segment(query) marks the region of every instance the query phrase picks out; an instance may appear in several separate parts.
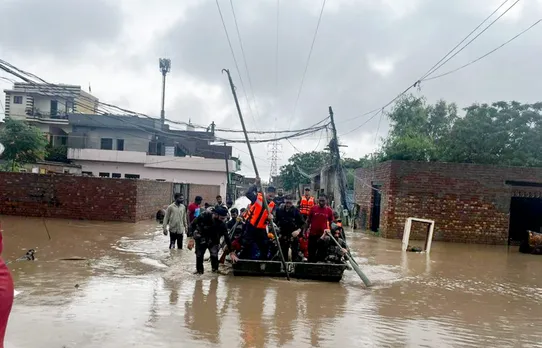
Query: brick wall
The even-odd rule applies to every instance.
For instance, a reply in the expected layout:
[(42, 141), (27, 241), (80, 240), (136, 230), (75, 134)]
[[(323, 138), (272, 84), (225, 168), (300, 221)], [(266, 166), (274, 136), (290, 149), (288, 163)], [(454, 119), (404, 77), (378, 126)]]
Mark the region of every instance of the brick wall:
[[(26, 216), (93, 220), (133, 222), (151, 217), (151, 210), (156, 212), (166, 200), (161, 200), (166, 191), (166, 186), (172, 184), (157, 182), (147, 182), (135, 180), (86, 177), (55, 174), (10, 173), (0, 172), (0, 214)], [(147, 200), (144, 204), (138, 205), (138, 201)], [(167, 200), (171, 200), (171, 189), (167, 198)], [(138, 187), (141, 194), (138, 198)]]
[(173, 202), (173, 183), (163, 182), (135, 180), (137, 192), (136, 205), (136, 221), (151, 219), (155, 218), (158, 210), (167, 208), (167, 206)]
[(360, 205), (359, 218), (356, 225), (365, 230), (369, 230), (372, 219), (371, 215), (372, 209), (374, 190), (371, 185), (375, 184), (382, 185), (380, 191), (382, 195), (381, 197), (380, 232), (382, 232), (382, 228), (387, 225), (387, 219), (393, 206), (389, 200), (391, 189), (390, 185), (391, 167), (391, 162), (386, 162), (370, 168), (361, 168), (356, 170), (356, 175), (354, 191), (355, 201)]
[[(204, 203), (208, 203), (213, 206), (216, 202), (216, 196), (220, 194), (220, 186), (216, 185), (206, 185), (190, 184), (189, 191), (189, 202), (193, 202), (196, 196), (200, 196), (203, 198), (202, 207)], [(224, 202), (226, 197), (223, 197)]]
[[(505, 184), (506, 180), (542, 182), (542, 168), (503, 167), (468, 164), (414, 162), (404, 161), (391, 161), (377, 165), (372, 176), (369, 171), (359, 171), (360, 179), (372, 180), (384, 180), (387, 184), (382, 187), (382, 202), (380, 230), (382, 235), (387, 238), (401, 238), (406, 218), (415, 217), (436, 220), (434, 240), (471, 243), (506, 244), (508, 239), (510, 197), (519, 196), (541, 196), (542, 189), (534, 187), (513, 187)], [(371, 201), (367, 193), (370, 188), (364, 188), (361, 180), (356, 181), (356, 198), (362, 207), (367, 207), (370, 215)], [(425, 239), (426, 226), (422, 224), (413, 224), (411, 239)], [(387, 180), (385, 173), (389, 173), (389, 180)]]

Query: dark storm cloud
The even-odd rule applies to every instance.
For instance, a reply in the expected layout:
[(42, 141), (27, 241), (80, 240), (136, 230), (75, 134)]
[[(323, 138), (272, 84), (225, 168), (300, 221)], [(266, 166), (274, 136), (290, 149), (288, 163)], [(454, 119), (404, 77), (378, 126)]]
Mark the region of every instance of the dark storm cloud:
[[(373, 5), (368, 2), (348, 2), (332, 10), (326, 8), (295, 117), (291, 123), (291, 127), (303, 127), (325, 117), (328, 105), (333, 105), (340, 133), (344, 133), (358, 125), (368, 117), (346, 123), (345, 120), (383, 105), (422, 75), (500, 3), (485, 0), (487, 9), (474, 11), (469, 0), (451, 1), (423, 0), (405, 17), (394, 17), (389, 7)], [(241, 1), (234, 2), (256, 97), (261, 105), (260, 111), (263, 127), (273, 127), (265, 121), (278, 117), (280, 128), (286, 127), (289, 123), (318, 15), (318, 2), (314, 1), (312, 10), (306, 7), (307, 2), (293, 1), (281, 2), (278, 94), (275, 89), (275, 1)], [(542, 67), (537, 62), (542, 52), (538, 39), (541, 28), (537, 28), (501, 51), (461, 72), (442, 79), (422, 84), (421, 92), (432, 101), (441, 98), (456, 102), (461, 106), (477, 101), (491, 101), (499, 99), (515, 99), (534, 100), (541, 84), (534, 78), (541, 75)], [(172, 59), (188, 73), (209, 83), (225, 85), (225, 78), (219, 70), (229, 66), (240, 92), (241, 88), (232, 60), (215, 2), (207, 1), (190, 10), (182, 20), (159, 43), (174, 48)], [(540, 13), (534, 2), (526, 2), (520, 20), (501, 20), (464, 51), (442, 68), (442, 72), (461, 65), (494, 48), (534, 22)], [(245, 74), (229, 1), (220, 2), (246, 88), (250, 85)], [(383, 76), (370, 68), (368, 57), (395, 60), (393, 70), (389, 75)], [(377, 117), (359, 131), (374, 132), (378, 123)], [(359, 133), (354, 132), (346, 140), (355, 140)], [(386, 128), (384, 119), (381, 130)]]
[(5, 0), (0, 2), (0, 11), (2, 18), (0, 22), (0, 45), (5, 53), (20, 55), (34, 54), (77, 57), (81, 57), (86, 53), (85, 48), (91, 45), (97, 50), (105, 48), (114, 43), (119, 34), (122, 27), (122, 19), (120, 11), (113, 3), (100, 0), (84, 0), (80, 1), (68, 0)]

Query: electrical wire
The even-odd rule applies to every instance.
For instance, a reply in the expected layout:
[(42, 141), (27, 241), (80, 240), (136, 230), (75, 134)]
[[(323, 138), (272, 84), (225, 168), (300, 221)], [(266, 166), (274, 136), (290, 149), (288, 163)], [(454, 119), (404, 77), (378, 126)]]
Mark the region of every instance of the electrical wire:
[[(309, 134), (317, 132), (327, 125), (317, 126), (321, 123), (326, 121), (330, 117), (326, 117), (315, 125), (306, 129), (300, 130), (292, 134), (277, 138), (269, 139), (254, 139), (249, 141), (256, 143), (262, 143), (285, 139), (297, 138)], [(186, 138), (199, 139), (195, 136), (188, 136), (173, 132), (169, 132), (151, 127), (152, 128), (146, 127), (146, 131), (149, 132), (159, 133), (163, 135), (170, 135), (177, 138)], [(99, 103), (107, 106), (107, 107), (126, 111), (135, 116), (142, 116), (157, 121), (156, 119), (146, 115), (121, 108), (117, 106), (105, 103)], [(219, 141), (231, 143), (244, 143), (247, 141), (243, 139), (228, 139), (214, 136), (218, 142)], [(38, 77), (36, 78), (48, 85), (61, 90), (67, 88), (64, 86), (60, 86), (51, 84), (44, 80)], [(33, 81), (23, 76), (20, 76), (23, 80), (32, 85), (39, 87), (39, 85)], [(103, 116), (112, 117), (108, 113), (97, 109), (97, 113)], [(87, 106), (76, 101), (74, 101), (74, 105)], [(131, 127), (140, 128), (141, 130), (141, 125), (134, 125), (132, 122)], [(122, 118), (117, 118), (122, 122), (127, 122)], [(198, 138), (207, 141), (209, 140), (206, 138)], [(5, 67), (0, 63), (0, 69)], [(17, 68), (15, 68), (19, 71), (23, 71)], [(30, 75), (37, 76), (29, 73), (28, 73)], [(91, 101), (96, 102), (96, 99)], [(9, 72), (17, 74), (16, 72)], [(10, 71), (12, 69), (6, 69)]]
[(356, 131), (357, 130), (364, 126), (366, 124), (379, 114), (381, 112), (383, 112), (384, 108), (380, 109), (375, 113), (368, 119), (360, 125), (349, 131), (345, 133), (340, 135), (340, 136), (344, 136)]
[(233, 58), (235, 66), (236, 67), (239, 78), (243, 92), (244, 95), (251, 115), (254, 122), (256, 125), (256, 121), (254, 116), (252, 110), (246, 91), (243, 80), (241, 75), (241, 71), (237, 62), (233, 48), (227, 28), (224, 19), (220, 6), (219, 1), (215, 0), (217, 7), (221, 20), (225, 34), (227, 39), (231, 54)]
[(241, 36), (233, 3), (233, 0), (230, 0), (230, 4), (233, 16), (236, 29), (237, 35), (239, 42), (243, 59), (246, 72), (251, 90), (255, 108), (258, 118), (259, 120), (260, 116), (259, 112), (252, 82), (245, 53), (243, 43)]
[[(456, 56), (461, 52), (480, 36), (491, 27), (501, 18), (507, 13), (514, 7), (517, 5), (520, 0), (517, 0), (501, 14), (479, 33), (475, 36), (469, 41), (460, 49), (441, 63), (430, 72), (425, 75), (417, 81), (421, 81), (425, 78), (426, 78), (435, 72), (439, 69), (445, 64)], [(498, 9), (494, 11), (494, 13), (500, 8), (500, 6)], [(503, 2), (503, 4), (501, 6), (505, 4)]]
[[(89, 102), (97, 104), (102, 107), (102, 114), (108, 113), (113, 114), (117, 112), (116, 110), (133, 115), (148, 118), (154, 120), (159, 120), (145, 114), (137, 112), (131, 110), (107, 103), (81, 95), (80, 98)], [(16, 67), (0, 59), (0, 62), (11, 67), (20, 72), (29, 76), (32, 76), (51, 88), (50, 96), (58, 96), (58, 91), (67, 90), (67, 86), (52, 84), (37, 76)], [(254, 134), (264, 134), (287, 133), (296, 133), (310, 129), (306, 128), (305, 129), (291, 130), (257, 131), (247, 131), (247, 133)], [(210, 127), (185, 122), (166, 119), (167, 122), (174, 124), (189, 126), (194, 126), (195, 128), (206, 129)], [(214, 131), (224, 132), (243, 133), (243, 130), (239, 129), (229, 129), (216, 127)], [(23, 76), (17, 76), (22, 80), (37, 87), (42, 87), (42, 86)], [(87, 107), (89, 106), (75, 101), (76, 105)], [(18, 74), (8, 69), (11, 74), (18, 75)], [(46, 92), (40, 91), (43, 95), (48, 95)], [(0, 69), (3, 68), (1, 64), (0, 65)]]
[(306, 63), (302, 77), (300, 85), (294, 106), (294, 109), (292, 115), (289, 120), (289, 124), (288, 128), (290, 127), (292, 119), (296, 116), (295, 115), (300, 97), (303, 88), (306, 75), (308, 69), (312, 54), (321, 21), (326, 3), (326, 0), (323, 0), (322, 5), (315, 30)]
[(541, 22), (542, 22), (542, 19), (540, 19), (526, 29), (522, 31), (516, 35), (499, 46), (490, 51), (483, 55), (455, 69), (449, 71), (432, 77), (426, 78), (421, 81), (428, 81), (440, 78), (449, 75), (465, 68), (481, 60), (495, 52), (501, 48), (505, 46), (530, 30)]
[(455, 46), (444, 56), (436, 63), (424, 74), (420, 80), (424, 79), (429, 75), (434, 72), (433, 69), (434, 69), (451, 54), (464, 42), (472, 35), (499, 10), (510, 0), (506, 0), (502, 3), (488, 16), (476, 27), (466, 36)]
[[(359, 126), (344, 134), (343, 135), (349, 134), (360, 128), (377, 115), (379, 110), (382, 110), (386, 108), (405, 94), (412, 88), (418, 86), (422, 80), (432, 74), (472, 43), (477, 38), (486, 31), (509, 11), (521, 0), (517, 0), (493, 21), (472, 39), (468, 42), (458, 51), (450, 57), (448, 57), (451, 53), (465, 41), (503, 6), (509, 0), (506, 0), (500, 5), (474, 29), (459, 43), (442, 58), (430, 69), (428, 71), (391, 100), (382, 106), (367, 112), (357, 117), (358, 118), (369, 115), (376, 111), (377, 113), (372, 115), (370, 119), (367, 120)], [(355, 119), (353, 118), (348, 120)]]

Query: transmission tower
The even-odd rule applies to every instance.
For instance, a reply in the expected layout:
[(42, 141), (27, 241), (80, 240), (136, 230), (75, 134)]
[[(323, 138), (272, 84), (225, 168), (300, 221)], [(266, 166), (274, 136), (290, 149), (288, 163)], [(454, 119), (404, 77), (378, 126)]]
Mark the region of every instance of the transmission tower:
[(282, 148), (282, 144), (275, 140), (276, 141), (274, 141), (268, 145), (268, 160), (272, 161), (271, 162), (269, 183), (273, 183), (273, 178), (278, 176), (279, 172), (278, 163), (279, 158), (279, 154), (281, 153)]

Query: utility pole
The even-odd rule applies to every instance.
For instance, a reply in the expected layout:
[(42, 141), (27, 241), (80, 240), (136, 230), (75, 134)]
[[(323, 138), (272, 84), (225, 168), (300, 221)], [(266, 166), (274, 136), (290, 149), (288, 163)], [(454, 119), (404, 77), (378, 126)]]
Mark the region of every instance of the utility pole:
[(228, 157), (226, 142), (224, 142), (224, 146), (225, 164), (227, 178), (226, 195), (226, 201), (227, 201), (231, 198), (230, 195), (231, 195), (230, 190), (230, 181), (229, 162), (229, 155)]
[(170, 72), (171, 64), (171, 59), (161, 58), (159, 60), (159, 67), (162, 74), (163, 79), (162, 80), (162, 91), (161, 112), (161, 125), (162, 129), (164, 128), (165, 120), (165, 95), (166, 75)]
[[(259, 173), (246, 128), (242, 114), (237, 96), (233, 82), (229, 70), (223, 69), (222, 71), (227, 73), (229, 82), (236, 106), (236, 107), (242, 127), (249, 152), (253, 166), (253, 168), (257, 178), (261, 179)], [(290, 281), (290, 276), (287, 264), (281, 248), (279, 247), (278, 249), (284, 271), (286, 275), (287, 280)], [(258, 184), (258, 188), (262, 195), (262, 201), (263, 209), (268, 210), (268, 204), (267, 199), (265, 194), (260, 180), (256, 183)], [(272, 232), (274, 236), (276, 241), (278, 241), (278, 235), (273, 222), (270, 222), (268, 226)]]
[(332, 138), (329, 145), (335, 164), (335, 174), (338, 180), (340, 193), (340, 199), (343, 209), (348, 209), (346, 197), (346, 187), (345, 183), (344, 178), (343, 168), (340, 161), (340, 154), (336, 128), (334, 118), (334, 114), (331, 106), (329, 106), (330, 121), (332, 128)]

